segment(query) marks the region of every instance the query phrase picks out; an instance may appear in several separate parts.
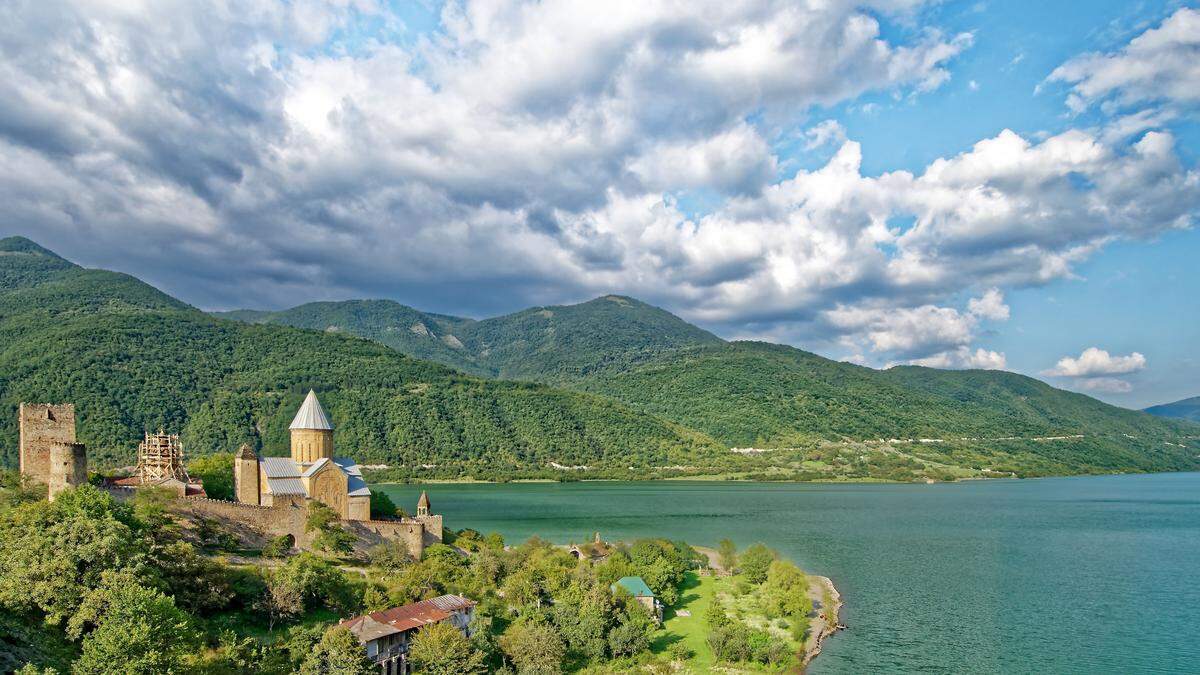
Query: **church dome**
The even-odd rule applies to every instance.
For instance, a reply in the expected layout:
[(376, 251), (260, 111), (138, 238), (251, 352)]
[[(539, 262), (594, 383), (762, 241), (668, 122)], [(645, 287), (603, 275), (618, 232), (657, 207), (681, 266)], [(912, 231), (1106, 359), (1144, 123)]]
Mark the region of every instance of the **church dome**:
[(326, 413), (320, 403), (314, 391), (310, 389), (303, 403), (297, 413), (289, 428), (293, 430), (303, 429), (310, 430), (330, 430), (334, 429)]

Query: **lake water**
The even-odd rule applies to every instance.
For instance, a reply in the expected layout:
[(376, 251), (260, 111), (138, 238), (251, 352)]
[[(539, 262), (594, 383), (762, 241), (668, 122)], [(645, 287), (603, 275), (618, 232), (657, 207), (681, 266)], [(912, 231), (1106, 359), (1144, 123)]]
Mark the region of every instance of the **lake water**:
[(659, 535), (710, 547), (726, 536), (742, 546), (762, 540), (810, 572), (831, 577), (848, 604), (841, 615), (850, 628), (832, 638), (811, 669), (812, 673), (909, 672), (1034, 672), (1073, 673), (1200, 672), (1200, 473), (915, 485), (876, 485), (676, 482), (383, 486), (398, 502), (411, 510), (423, 486), (449, 527), (501, 532), (510, 543), (535, 535), (560, 543), (585, 540), (597, 529), (609, 541)]

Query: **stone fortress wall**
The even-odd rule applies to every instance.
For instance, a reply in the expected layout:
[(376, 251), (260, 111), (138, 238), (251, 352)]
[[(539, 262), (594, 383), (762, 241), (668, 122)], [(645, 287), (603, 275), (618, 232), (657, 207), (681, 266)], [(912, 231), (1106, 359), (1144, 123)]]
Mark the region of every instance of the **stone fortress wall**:
[[(215, 519), (237, 536), (246, 548), (260, 548), (272, 539), (291, 534), (298, 548), (308, 549), (316, 535), (305, 531), (308, 509), (307, 501), (298, 496), (286, 501), (279, 500), (271, 507), (194, 497), (178, 499), (173, 509), (189, 519), (210, 518)], [(426, 546), (442, 541), (442, 516), (436, 515), (417, 518), (407, 518), (392, 520), (340, 520), (339, 525), (356, 537), (355, 550), (363, 554), (371, 547), (389, 540), (403, 542), (413, 557), (420, 558)]]

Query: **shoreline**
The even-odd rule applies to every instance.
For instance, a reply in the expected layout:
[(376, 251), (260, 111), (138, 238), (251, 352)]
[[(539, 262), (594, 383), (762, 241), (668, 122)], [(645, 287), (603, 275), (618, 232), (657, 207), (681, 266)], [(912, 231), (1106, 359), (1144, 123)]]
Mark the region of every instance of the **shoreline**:
[(810, 635), (805, 645), (805, 652), (801, 667), (807, 667), (812, 660), (821, 653), (825, 639), (833, 635), (838, 631), (847, 628), (838, 620), (830, 621), (831, 612), (828, 607), (824, 607), (824, 601), (827, 596), (832, 600), (832, 617), (838, 617), (844, 604), (840, 594), (829, 577), (815, 575), (808, 575), (810, 581), (809, 586), (809, 596), (814, 602), (815, 607), (819, 602), (821, 606), (816, 617), (810, 625)]
[[(839, 592), (829, 577), (806, 573), (809, 582), (808, 595), (813, 604), (816, 615), (811, 621), (809, 635), (805, 642), (800, 667), (804, 669), (821, 653), (825, 640), (837, 632), (847, 627), (839, 621), (840, 611), (845, 604)], [(694, 549), (708, 558), (712, 569), (728, 576), (728, 571), (720, 565), (718, 551), (710, 547), (692, 545)], [(832, 612), (825, 605), (826, 597), (832, 602)], [(828, 620), (831, 615), (836, 618), (832, 621)]]

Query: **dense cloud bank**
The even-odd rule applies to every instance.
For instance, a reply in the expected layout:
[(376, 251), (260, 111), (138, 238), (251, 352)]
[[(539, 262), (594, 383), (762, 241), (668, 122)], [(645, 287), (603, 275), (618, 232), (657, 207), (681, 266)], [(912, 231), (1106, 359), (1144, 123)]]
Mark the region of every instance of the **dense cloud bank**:
[[(18, 2), (0, 7), (0, 227), (33, 236), (91, 264), (131, 271), (203, 307), (282, 306), (320, 298), (386, 296), (440, 311), (483, 313), (620, 291), (657, 303), (725, 333), (824, 343), (866, 363), (913, 362), (946, 367), (1003, 367), (1004, 355), (971, 344), (986, 325), (1009, 318), (1002, 291), (1070, 276), (1074, 265), (1117, 237), (1144, 238), (1191, 225), (1200, 201), (1200, 172), (1180, 165), (1172, 134), (1157, 125), (1193, 97), (1194, 42), (1194, 12), (1183, 10), (1118, 53), (1082, 56), (1054, 72), (1050, 80), (1070, 87), (1068, 106), (1076, 110), (1102, 99), (1121, 101), (1126, 113), (1110, 125), (1033, 139), (1006, 130), (918, 171), (863, 175), (860, 148), (834, 121), (809, 120), (811, 110), (877, 91), (913, 97), (940, 87), (973, 37), (913, 28), (892, 41), (882, 37), (881, 22), (920, 23), (921, 1), (842, 2), (598, 3), (479, 1), (445, 6), (438, 30), (417, 35), (386, 8), (369, 2), (245, 2)], [(833, 156), (819, 169), (783, 172), (778, 144), (798, 136)], [(1153, 80), (1120, 76), (1125, 67), (1161, 69)], [(713, 206), (698, 211), (687, 206), (697, 194)], [(1159, 81), (1153, 98), (1142, 85)]]

